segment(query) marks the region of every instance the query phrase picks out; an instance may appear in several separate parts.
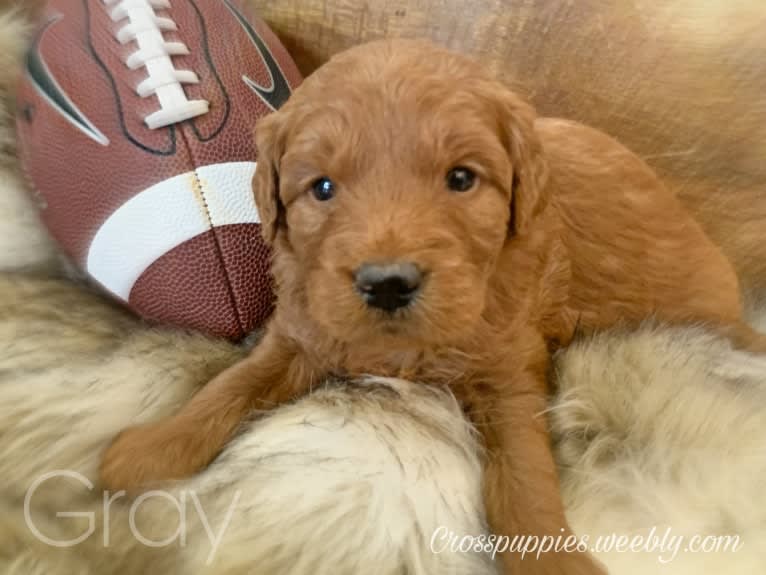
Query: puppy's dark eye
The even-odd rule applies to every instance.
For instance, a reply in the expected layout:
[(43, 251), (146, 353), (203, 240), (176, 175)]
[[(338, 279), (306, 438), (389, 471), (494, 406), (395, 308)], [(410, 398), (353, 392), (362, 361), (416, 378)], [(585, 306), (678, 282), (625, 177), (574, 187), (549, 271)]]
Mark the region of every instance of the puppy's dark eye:
[(449, 189), (453, 191), (460, 192), (468, 191), (474, 187), (477, 177), (475, 173), (467, 168), (458, 166), (452, 169), (447, 174), (446, 181)]
[(315, 198), (320, 201), (327, 201), (334, 197), (335, 193), (335, 184), (328, 177), (321, 177), (314, 181), (311, 187), (311, 191)]

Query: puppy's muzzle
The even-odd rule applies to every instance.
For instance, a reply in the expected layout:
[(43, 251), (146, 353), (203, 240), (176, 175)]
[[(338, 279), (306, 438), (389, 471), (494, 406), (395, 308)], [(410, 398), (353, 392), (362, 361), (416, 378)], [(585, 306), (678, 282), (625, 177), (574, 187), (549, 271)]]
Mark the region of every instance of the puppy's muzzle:
[(391, 313), (410, 304), (421, 287), (423, 276), (422, 272), (418, 266), (409, 262), (397, 262), (388, 264), (364, 264), (357, 269), (354, 275), (356, 289), (368, 306)]

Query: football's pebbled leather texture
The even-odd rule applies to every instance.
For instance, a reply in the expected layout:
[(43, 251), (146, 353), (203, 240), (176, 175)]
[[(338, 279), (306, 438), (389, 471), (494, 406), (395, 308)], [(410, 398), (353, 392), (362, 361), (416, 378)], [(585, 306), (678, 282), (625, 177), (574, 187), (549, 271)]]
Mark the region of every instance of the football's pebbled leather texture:
[(302, 78), (288, 53), (268, 27), (240, 0), (51, 0), (28, 52), (18, 95), (18, 130), (21, 161), (41, 207), (42, 219), (68, 256), (109, 292), (149, 320), (237, 340), (262, 325), (274, 308), (269, 251), (261, 237), (251, 184), (256, 158), (253, 135), (256, 120), (280, 106)]

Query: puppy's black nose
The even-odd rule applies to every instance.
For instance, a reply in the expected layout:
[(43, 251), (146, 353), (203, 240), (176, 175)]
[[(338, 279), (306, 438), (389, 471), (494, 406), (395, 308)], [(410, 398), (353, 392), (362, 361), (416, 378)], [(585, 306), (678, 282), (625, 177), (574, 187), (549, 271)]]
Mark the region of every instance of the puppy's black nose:
[(368, 305), (388, 312), (392, 312), (409, 304), (416, 294), (422, 282), (422, 273), (416, 264), (406, 262), (386, 264), (364, 264), (355, 271), (355, 287)]

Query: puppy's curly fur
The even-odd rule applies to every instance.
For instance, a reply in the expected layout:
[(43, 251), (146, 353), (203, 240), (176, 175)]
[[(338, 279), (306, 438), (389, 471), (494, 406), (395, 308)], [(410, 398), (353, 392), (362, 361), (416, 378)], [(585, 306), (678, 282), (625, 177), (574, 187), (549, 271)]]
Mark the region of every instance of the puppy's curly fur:
[[(731, 264), (676, 199), (637, 156), (606, 135), (566, 120), (536, 119), (533, 109), (467, 58), (417, 40), (366, 44), (334, 58), (301, 86), (283, 109), (262, 121), (257, 132), (260, 157), (254, 186), (265, 238), (274, 246), (279, 303), (264, 340), (248, 358), (221, 374), (172, 418), (124, 432), (107, 452), (100, 472), (106, 487), (139, 489), (157, 480), (184, 477), (205, 467), (219, 452), (251, 409), (272, 407), (304, 393), (329, 374), (352, 375), (363, 373), (403, 377), (452, 389), (482, 434), (487, 450), (484, 485), (488, 519), (497, 534), (568, 535), (545, 417), (550, 349), (570, 343), (576, 330), (592, 331), (654, 315), (670, 323), (702, 322), (732, 333), (740, 344), (759, 347), (762, 340), (742, 323), (738, 280)], [(353, 286), (354, 271), (367, 262), (415, 262), (427, 278), (413, 305), (391, 314), (368, 308)], [(523, 560), (525, 574), (599, 574), (601, 568), (584, 552), (543, 553), (538, 560)], [(467, 192), (449, 191), (444, 176), (457, 165), (476, 172), (479, 181)], [(335, 181), (337, 196), (320, 203), (306, 191), (321, 176)], [(518, 572), (521, 555), (504, 554), (506, 573)]]

